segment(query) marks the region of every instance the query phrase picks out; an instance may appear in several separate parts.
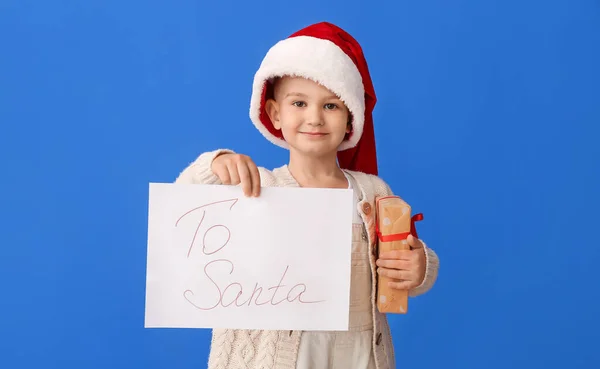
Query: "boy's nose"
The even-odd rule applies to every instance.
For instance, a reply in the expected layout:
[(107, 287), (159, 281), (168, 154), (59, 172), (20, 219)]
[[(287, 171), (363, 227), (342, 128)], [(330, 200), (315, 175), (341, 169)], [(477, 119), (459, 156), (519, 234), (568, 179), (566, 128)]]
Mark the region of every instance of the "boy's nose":
[(323, 125), (323, 117), (319, 109), (307, 109), (307, 113), (306, 120), (309, 125), (314, 126), (319, 126)]
[(311, 120), (307, 123), (311, 126), (322, 126), (323, 124), (324, 123), (320, 120)]

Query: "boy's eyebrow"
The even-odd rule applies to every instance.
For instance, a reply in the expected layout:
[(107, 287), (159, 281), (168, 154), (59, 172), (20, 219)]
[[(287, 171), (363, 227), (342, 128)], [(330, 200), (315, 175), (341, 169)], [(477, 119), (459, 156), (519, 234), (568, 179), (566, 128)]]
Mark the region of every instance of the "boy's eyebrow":
[(302, 93), (296, 92), (290, 92), (285, 95), (285, 98), (292, 96), (302, 97), (306, 97), (308, 96)]
[[(290, 92), (286, 94), (284, 98), (286, 98), (292, 96), (301, 97), (305, 98), (308, 97), (307, 95), (299, 92)], [(328, 96), (324, 99), (339, 99), (338, 95), (332, 94)]]

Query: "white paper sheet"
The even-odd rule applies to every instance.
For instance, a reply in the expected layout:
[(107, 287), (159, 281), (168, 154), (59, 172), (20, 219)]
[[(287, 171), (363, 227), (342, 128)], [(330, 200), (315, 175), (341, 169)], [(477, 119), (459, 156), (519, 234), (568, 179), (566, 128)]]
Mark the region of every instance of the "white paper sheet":
[(209, 328), (311, 330), (348, 330), (351, 260), (351, 236), (353, 201), (351, 190), (298, 188), (262, 188), (259, 198), (246, 198), (239, 187), (227, 186), (150, 183), (149, 192), (149, 219), (145, 327)]

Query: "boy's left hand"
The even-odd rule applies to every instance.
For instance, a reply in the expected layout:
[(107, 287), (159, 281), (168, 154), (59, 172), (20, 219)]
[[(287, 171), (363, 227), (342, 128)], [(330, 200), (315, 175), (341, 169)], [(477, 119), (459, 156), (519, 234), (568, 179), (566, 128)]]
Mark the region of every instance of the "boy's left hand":
[(377, 273), (392, 279), (389, 283), (390, 287), (403, 290), (409, 290), (418, 286), (423, 282), (425, 276), (426, 266), (426, 257), (423, 243), (418, 239), (409, 234), (407, 241), (410, 247), (411, 245), (411, 250), (395, 250), (382, 253), (376, 263), (378, 267)]

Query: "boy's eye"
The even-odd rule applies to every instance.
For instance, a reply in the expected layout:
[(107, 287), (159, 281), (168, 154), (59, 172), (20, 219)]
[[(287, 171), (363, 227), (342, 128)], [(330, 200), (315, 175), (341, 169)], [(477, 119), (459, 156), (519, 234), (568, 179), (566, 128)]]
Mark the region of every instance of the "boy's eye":
[(293, 105), (297, 107), (304, 107), (306, 105), (305, 102), (301, 101), (297, 101), (293, 102)]
[(325, 104), (325, 108), (329, 110), (332, 110), (337, 108), (337, 105), (332, 103), (327, 103), (329, 104)]

